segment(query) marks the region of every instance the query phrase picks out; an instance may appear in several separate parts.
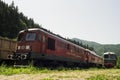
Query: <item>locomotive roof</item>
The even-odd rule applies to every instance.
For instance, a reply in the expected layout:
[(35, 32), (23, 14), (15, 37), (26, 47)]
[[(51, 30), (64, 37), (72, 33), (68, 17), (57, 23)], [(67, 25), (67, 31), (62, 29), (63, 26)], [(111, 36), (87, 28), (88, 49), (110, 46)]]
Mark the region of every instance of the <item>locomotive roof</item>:
[(116, 54), (113, 52), (108, 52), (104, 53), (104, 55), (109, 54)]
[(87, 51), (95, 55), (97, 54), (95, 52), (88, 49), (85, 50)]
[(89, 52), (92, 54), (97, 56), (98, 57), (102, 57), (100, 56), (95, 53), (95, 52), (88, 49), (85, 50)]

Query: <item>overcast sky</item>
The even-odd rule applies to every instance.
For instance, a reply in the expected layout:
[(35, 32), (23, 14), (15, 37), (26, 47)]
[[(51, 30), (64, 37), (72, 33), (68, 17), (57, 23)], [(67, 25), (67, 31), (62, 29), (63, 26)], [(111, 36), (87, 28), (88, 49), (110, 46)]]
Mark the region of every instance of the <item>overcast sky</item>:
[(75, 38), (77, 38), (85, 40), (94, 41), (103, 44), (120, 44), (120, 0), (2, 0), (9, 4), (11, 4), (12, 1), (14, 1), (15, 5), (18, 6), (19, 10), (20, 13), (21, 11), (24, 15), (30, 17), (28, 18), (33, 18), (35, 22), (47, 29), (51, 31), (64, 37)]

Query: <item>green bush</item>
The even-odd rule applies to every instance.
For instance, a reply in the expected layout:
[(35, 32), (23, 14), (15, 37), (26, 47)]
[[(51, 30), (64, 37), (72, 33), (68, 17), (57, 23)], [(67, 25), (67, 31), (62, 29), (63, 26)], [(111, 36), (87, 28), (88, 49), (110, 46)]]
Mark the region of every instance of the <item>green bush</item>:
[(116, 68), (120, 69), (120, 57), (118, 57)]

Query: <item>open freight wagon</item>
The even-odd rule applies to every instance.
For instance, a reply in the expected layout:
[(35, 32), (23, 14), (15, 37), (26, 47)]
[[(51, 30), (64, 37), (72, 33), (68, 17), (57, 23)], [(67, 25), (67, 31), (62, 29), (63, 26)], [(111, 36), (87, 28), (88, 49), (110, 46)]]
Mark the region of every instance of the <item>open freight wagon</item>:
[(1, 38), (0, 36), (0, 63), (4, 61), (11, 61), (13, 56), (12, 56), (14, 53), (16, 49), (16, 44), (17, 42), (9, 39)]

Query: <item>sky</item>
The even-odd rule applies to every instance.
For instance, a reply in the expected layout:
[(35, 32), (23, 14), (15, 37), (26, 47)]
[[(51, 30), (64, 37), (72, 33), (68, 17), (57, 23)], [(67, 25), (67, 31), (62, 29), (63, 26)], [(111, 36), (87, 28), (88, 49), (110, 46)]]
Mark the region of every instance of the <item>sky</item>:
[(18, 6), (19, 12), (21, 12), (26, 16), (28, 16), (28, 18), (33, 18), (36, 23), (49, 30), (66, 38), (77, 38), (90, 41), (94, 41), (103, 44), (120, 44), (120, 0), (3, 0), (5, 2), (9, 4), (10, 4), (14, 1), (15, 6)]

